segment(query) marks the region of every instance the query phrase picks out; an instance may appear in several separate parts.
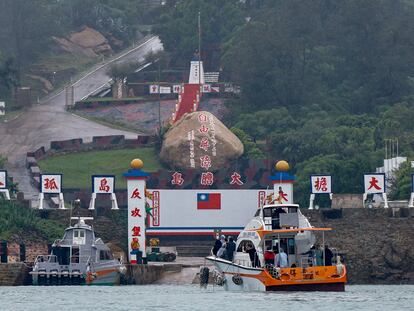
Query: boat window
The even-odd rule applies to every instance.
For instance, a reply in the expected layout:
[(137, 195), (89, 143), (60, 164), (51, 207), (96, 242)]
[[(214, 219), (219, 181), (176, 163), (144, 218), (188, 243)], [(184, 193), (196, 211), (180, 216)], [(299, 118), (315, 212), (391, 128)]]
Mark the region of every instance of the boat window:
[(270, 208), (265, 208), (263, 211), (264, 217), (271, 217), (272, 215), (272, 209)]
[(237, 252), (245, 252), (246, 247), (248, 244), (255, 245), (251, 242), (253, 241), (248, 240), (245, 240), (241, 241), (241, 242), (238, 247)]
[(113, 258), (113, 257), (110, 251), (105, 250), (101, 250), (100, 253), (100, 260), (112, 260)]
[(294, 238), (289, 238), (288, 241), (288, 254), (295, 254), (295, 242)]
[(260, 214), (260, 209), (257, 209), (255, 214), (254, 217), (258, 217)]
[(77, 229), (73, 230), (73, 244), (77, 245), (84, 244), (85, 244), (86, 241), (85, 236), (85, 230), (81, 229)]

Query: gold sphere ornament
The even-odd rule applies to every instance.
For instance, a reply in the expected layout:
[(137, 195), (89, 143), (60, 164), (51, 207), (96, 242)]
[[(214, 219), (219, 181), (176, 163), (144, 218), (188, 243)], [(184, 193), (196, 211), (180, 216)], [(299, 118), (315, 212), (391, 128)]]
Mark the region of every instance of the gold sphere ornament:
[(288, 162), (284, 160), (280, 160), (282, 161), (278, 161), (275, 165), (276, 170), (279, 171), (288, 171), (290, 167), (289, 166)]
[(132, 169), (142, 169), (144, 165), (143, 161), (142, 160), (137, 158), (138, 159), (133, 159), (130, 164)]

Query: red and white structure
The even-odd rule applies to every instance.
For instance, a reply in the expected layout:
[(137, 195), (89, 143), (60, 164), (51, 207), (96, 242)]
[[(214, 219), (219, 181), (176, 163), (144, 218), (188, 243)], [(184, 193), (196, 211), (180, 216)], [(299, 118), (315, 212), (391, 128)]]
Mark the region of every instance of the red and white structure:
[(41, 174), (40, 177), (40, 182), (39, 205), (39, 209), (43, 209), (44, 198), (44, 194), (54, 194), (58, 195), (59, 201), (59, 209), (65, 209), (64, 200), (62, 189), (62, 174)]
[[(145, 221), (146, 217), (146, 179), (148, 178), (149, 174), (141, 170), (143, 164), (141, 160), (136, 159), (131, 162), (132, 169), (123, 174), (127, 181), (128, 209), (128, 256), (130, 264), (146, 263), (146, 225)], [(142, 261), (139, 260), (141, 256)]]
[(10, 200), (10, 193), (7, 187), (7, 171), (5, 170), (0, 170), (0, 193), (3, 193), (4, 197), (6, 200)]
[(364, 174), (364, 185), (363, 204), (366, 201), (369, 194), (381, 194), (384, 202), (384, 208), (388, 208), (388, 201), (386, 191), (385, 174), (383, 173), (374, 173), (370, 174)]
[(115, 193), (115, 175), (92, 175), (92, 191), (91, 200), (89, 206), (89, 210), (95, 210), (95, 202), (98, 194), (106, 194), (110, 195), (110, 197), (112, 204), (112, 210), (119, 210), (118, 205)]
[(333, 193), (332, 192), (332, 176), (330, 175), (325, 174), (325, 175), (310, 175), (311, 191), (310, 198), (309, 209), (314, 209), (314, 202), (316, 194), (329, 194), (330, 199), (332, 200)]

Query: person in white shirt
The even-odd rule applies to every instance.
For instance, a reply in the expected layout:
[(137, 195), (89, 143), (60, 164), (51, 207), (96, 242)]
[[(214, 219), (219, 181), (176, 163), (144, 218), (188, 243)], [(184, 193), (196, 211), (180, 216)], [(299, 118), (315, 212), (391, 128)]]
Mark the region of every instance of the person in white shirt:
[(278, 267), (283, 268), (288, 267), (288, 259), (287, 255), (282, 248), (280, 248), (280, 252), (275, 256), (275, 266)]

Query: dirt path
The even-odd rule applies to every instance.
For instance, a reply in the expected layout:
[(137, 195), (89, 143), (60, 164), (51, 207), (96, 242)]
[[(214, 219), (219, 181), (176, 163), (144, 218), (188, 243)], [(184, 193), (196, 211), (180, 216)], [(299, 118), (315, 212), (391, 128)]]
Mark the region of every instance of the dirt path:
[[(129, 132), (110, 128), (85, 119), (65, 111), (65, 92), (60, 92), (53, 96), (49, 96), (41, 104), (35, 105), (16, 119), (7, 123), (0, 123), (0, 153), (8, 158), (9, 162), (7, 168), (9, 173), (19, 184), (19, 190), (25, 192), (25, 199), (36, 200), (38, 196), (38, 190), (31, 185), (29, 175), (25, 165), (25, 156), (28, 151), (32, 151), (42, 146), (49, 148), (50, 141), (82, 138), (86, 141), (90, 141), (93, 136), (106, 135), (124, 135), (129, 138), (136, 137), (137, 133)], [(73, 84), (75, 101), (79, 100), (92, 92), (110, 80), (106, 73), (109, 64), (115, 61), (120, 62), (135, 60), (141, 60), (147, 53), (162, 49), (162, 44), (157, 37), (147, 38), (132, 50), (112, 60), (86, 74)]]

